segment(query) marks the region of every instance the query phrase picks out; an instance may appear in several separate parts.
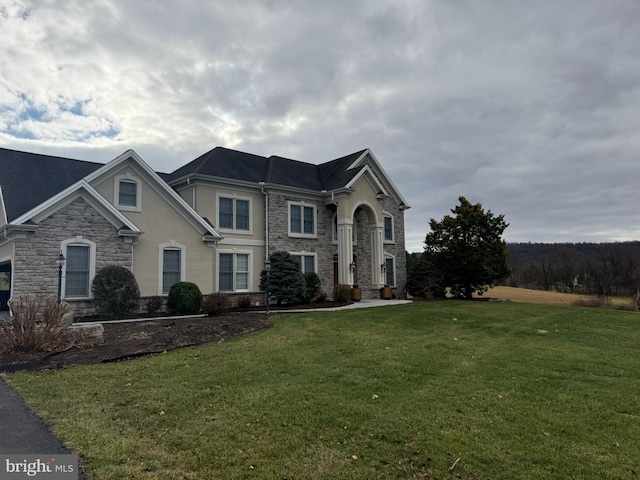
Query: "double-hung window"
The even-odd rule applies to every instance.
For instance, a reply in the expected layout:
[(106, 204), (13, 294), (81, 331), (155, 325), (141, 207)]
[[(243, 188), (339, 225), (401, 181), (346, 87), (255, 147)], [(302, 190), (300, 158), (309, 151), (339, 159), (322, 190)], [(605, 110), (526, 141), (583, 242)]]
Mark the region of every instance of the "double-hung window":
[(95, 257), (96, 245), (93, 241), (77, 236), (74, 238), (62, 241), (60, 250), (65, 257), (64, 270), (64, 274), (62, 280), (62, 293), (64, 298), (91, 298), (90, 286), (95, 274)]
[(162, 294), (168, 294), (173, 285), (181, 281), (182, 263), (182, 251), (175, 249), (164, 249), (162, 253), (163, 254), (162, 271)]
[(249, 291), (249, 276), (250, 254), (246, 253), (219, 253), (218, 261), (219, 277), (219, 291), (224, 292)]
[(251, 232), (250, 211), (250, 200), (232, 197), (219, 196), (218, 201), (218, 225), (220, 229), (242, 232)]
[(119, 175), (114, 178), (114, 203), (118, 209), (126, 211), (141, 211), (141, 181), (129, 173), (123, 175)]
[(389, 286), (395, 286), (395, 259), (392, 257), (387, 257), (385, 260), (385, 284)]
[(315, 223), (316, 211), (315, 206), (311, 206), (300, 203), (289, 202), (289, 232), (291, 236), (301, 236), (316, 237), (316, 221)]
[(394, 239), (393, 217), (386, 215), (384, 217), (384, 241), (388, 243), (393, 243)]
[(292, 253), (291, 256), (294, 260), (298, 262), (300, 266), (301, 272), (304, 273), (316, 272), (316, 255), (314, 254), (296, 253)]
[(170, 242), (159, 245), (158, 270), (158, 295), (167, 295), (174, 284), (185, 280), (186, 276), (186, 250), (185, 246), (176, 242)]
[(90, 247), (83, 245), (68, 245), (66, 249), (66, 271), (65, 298), (81, 297), (89, 297), (90, 260)]

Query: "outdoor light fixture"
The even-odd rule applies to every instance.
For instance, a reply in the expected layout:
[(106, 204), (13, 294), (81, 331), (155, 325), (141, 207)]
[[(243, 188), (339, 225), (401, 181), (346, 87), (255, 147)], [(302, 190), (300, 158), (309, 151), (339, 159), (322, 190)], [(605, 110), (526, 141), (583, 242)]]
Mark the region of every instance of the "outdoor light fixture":
[(62, 252), (62, 250), (56, 260), (56, 264), (58, 265), (58, 303), (61, 303), (61, 293), (62, 277), (62, 273), (66, 258), (65, 260), (65, 258)]
[(269, 291), (270, 287), (270, 271), (271, 263), (269, 259), (265, 260), (264, 265), (266, 273), (266, 311), (267, 315), (269, 315), (270, 293)]
[(356, 268), (356, 264), (355, 261), (349, 264), (350, 270), (352, 272), (354, 272)]
[(386, 263), (382, 263), (384, 264), (381, 264), (381, 273), (383, 273), (383, 275), (386, 271)]

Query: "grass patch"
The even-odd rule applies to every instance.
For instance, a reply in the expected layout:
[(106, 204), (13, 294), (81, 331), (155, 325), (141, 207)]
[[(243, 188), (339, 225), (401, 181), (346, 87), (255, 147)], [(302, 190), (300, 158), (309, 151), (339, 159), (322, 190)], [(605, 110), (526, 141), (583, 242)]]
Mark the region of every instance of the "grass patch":
[[(640, 329), (637, 314), (584, 308), (525, 304), (447, 301), (367, 309), (276, 316), (271, 329), (223, 343), (173, 351), (162, 355), (119, 364), (74, 367), (60, 372), (11, 374), (6, 377), (72, 450), (88, 458), (91, 478), (120, 479), (201, 478), (311, 479), (468, 478), (472, 479), (629, 478), (639, 472), (637, 440), (640, 436), (640, 374), (637, 357)], [(459, 457), (452, 476), (448, 471)]]

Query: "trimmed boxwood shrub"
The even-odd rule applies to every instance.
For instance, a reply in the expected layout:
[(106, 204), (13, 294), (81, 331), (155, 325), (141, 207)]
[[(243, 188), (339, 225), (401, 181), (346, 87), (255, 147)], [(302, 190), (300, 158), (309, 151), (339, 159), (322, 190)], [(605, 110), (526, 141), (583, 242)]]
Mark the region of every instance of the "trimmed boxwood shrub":
[(178, 282), (171, 287), (167, 301), (167, 307), (171, 313), (182, 315), (188, 315), (197, 314), (200, 310), (203, 297), (201, 291), (195, 283), (189, 282)]
[(137, 313), (140, 294), (137, 282), (132, 272), (128, 269), (122, 266), (114, 265), (110, 265), (102, 268), (97, 272), (92, 282), (91, 289), (98, 312), (108, 318), (120, 319), (133, 316)]

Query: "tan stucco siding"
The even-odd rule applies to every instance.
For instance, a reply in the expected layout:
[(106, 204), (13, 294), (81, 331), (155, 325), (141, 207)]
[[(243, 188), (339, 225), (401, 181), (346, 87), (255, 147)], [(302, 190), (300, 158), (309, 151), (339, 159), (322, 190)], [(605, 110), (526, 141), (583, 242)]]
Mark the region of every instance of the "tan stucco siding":
[(110, 203), (114, 204), (114, 179), (129, 172), (133, 178), (140, 179), (141, 211), (122, 211), (143, 233), (133, 249), (133, 272), (138, 282), (142, 296), (151, 296), (160, 294), (161, 281), (160, 260), (161, 256), (160, 245), (173, 243), (177, 246), (184, 247), (185, 257), (185, 280), (196, 283), (204, 294), (212, 293), (213, 249), (202, 242), (202, 235), (161, 195), (150, 184), (148, 180), (129, 166), (124, 167), (94, 186)]
[[(383, 210), (381, 202), (377, 198), (378, 191), (374, 190), (369, 181), (363, 176), (352, 187), (355, 191), (348, 197), (339, 202), (338, 214), (339, 218), (353, 218), (356, 208), (363, 205), (369, 206), (375, 213), (376, 217), (375, 222), (380, 225), (383, 221)], [(373, 222), (374, 218), (369, 220)]]
[[(180, 191), (181, 196), (195, 198), (195, 208), (199, 215), (208, 219), (220, 232), (226, 238), (232, 238), (240, 240), (264, 240), (264, 196), (259, 189), (254, 190), (246, 188), (239, 188), (233, 189), (228, 187), (217, 185), (197, 185), (194, 197), (192, 189), (190, 188)], [(220, 196), (225, 197), (230, 197), (249, 201), (251, 210), (250, 219), (250, 231), (242, 231), (220, 228), (220, 224), (218, 214), (218, 200)]]

